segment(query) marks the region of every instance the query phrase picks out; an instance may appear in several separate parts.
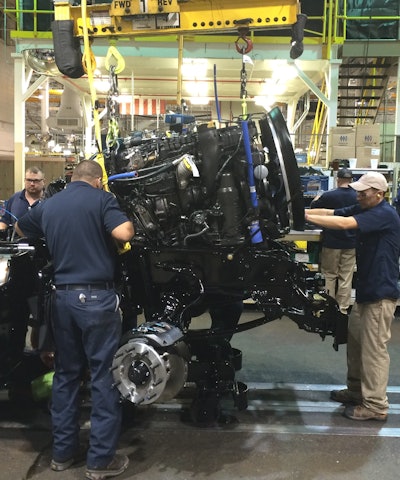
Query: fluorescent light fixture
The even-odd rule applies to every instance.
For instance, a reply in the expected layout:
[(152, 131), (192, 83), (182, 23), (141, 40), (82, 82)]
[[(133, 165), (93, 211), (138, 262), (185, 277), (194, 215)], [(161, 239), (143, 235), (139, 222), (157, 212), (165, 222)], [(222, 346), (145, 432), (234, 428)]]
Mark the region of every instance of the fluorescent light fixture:
[(206, 78), (208, 61), (205, 59), (183, 59), (182, 67), (181, 70), (183, 78), (192, 79), (202, 79)]
[(209, 102), (209, 98), (207, 97), (195, 96), (197, 97), (190, 97), (189, 99), (191, 104), (194, 105), (207, 105)]
[(270, 111), (275, 102), (275, 101), (274, 97), (270, 96), (255, 96), (254, 98), (255, 104), (263, 107), (266, 111)]
[(116, 97), (116, 101), (119, 103), (132, 103), (133, 101), (132, 95), (123, 94)]
[(99, 78), (96, 78), (93, 83), (95, 83), (94, 84), (96, 91), (103, 93), (107, 93), (110, 88), (110, 84), (108, 80)]
[(282, 80), (284, 81), (293, 79), (297, 77), (297, 71), (295, 67), (285, 62), (280, 62), (277, 66), (273, 71), (272, 74), (272, 78), (276, 80)]
[(188, 92), (190, 97), (206, 97), (208, 92), (208, 85), (206, 82), (198, 81), (194, 81), (190, 82), (185, 82), (186, 91)]

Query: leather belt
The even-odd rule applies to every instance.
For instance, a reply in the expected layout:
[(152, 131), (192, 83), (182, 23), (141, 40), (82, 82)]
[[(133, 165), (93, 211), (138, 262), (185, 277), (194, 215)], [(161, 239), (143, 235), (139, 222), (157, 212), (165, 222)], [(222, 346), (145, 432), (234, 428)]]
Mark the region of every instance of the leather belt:
[(104, 283), (84, 284), (70, 284), (56, 285), (56, 289), (61, 290), (107, 290), (114, 289), (114, 283), (112, 282), (102, 282)]

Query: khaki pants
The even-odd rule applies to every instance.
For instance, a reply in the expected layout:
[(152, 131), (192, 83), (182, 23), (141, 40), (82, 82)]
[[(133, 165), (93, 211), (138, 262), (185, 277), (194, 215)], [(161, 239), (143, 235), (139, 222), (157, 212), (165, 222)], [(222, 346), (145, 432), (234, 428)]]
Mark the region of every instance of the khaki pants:
[(321, 272), (325, 278), (325, 286), (327, 293), (337, 301), (341, 312), (346, 314), (350, 305), (351, 299), (352, 281), (356, 262), (355, 249), (335, 249), (322, 247), (320, 259), (320, 264)]
[(396, 300), (386, 299), (371, 303), (354, 304), (349, 318), (347, 352), (347, 363), (348, 367), (347, 384), (349, 390), (361, 395), (363, 399), (363, 405), (375, 412), (382, 413), (387, 413), (389, 406), (386, 392), (389, 374), (390, 359), (387, 349), (387, 344), (391, 336), (391, 325), (396, 307)]

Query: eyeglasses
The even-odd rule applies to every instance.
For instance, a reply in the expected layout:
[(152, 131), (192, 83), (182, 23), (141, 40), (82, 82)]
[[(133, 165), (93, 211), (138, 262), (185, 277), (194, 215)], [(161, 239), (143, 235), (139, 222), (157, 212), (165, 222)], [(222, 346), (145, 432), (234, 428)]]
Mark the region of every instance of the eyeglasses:
[(367, 198), (373, 195), (374, 193), (374, 192), (371, 188), (364, 191), (359, 191), (357, 192), (357, 196), (363, 198)]
[(43, 181), (45, 179), (33, 179), (25, 178), (25, 181), (29, 183), (33, 183), (37, 184)]

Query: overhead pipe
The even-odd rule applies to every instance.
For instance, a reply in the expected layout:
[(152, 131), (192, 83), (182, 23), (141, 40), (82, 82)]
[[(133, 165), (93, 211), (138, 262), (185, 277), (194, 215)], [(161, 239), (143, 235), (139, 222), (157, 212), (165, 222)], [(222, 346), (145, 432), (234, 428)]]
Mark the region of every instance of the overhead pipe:
[(52, 22), (52, 27), (54, 51), (55, 59), (57, 67), (61, 73), (71, 78), (79, 78), (83, 76), (85, 72), (82, 66), (82, 55), (79, 38), (74, 36), (74, 24), (73, 20), (56, 20)]

